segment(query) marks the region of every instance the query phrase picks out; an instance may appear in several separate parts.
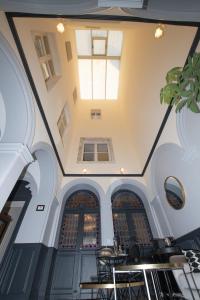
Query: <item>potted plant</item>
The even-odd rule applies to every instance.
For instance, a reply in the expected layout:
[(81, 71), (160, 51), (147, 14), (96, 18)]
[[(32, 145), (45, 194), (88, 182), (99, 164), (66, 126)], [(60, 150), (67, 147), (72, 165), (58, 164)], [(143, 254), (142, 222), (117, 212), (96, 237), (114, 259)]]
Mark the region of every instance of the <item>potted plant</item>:
[(189, 57), (187, 62), (184, 67), (175, 67), (170, 70), (167, 74), (166, 79), (167, 84), (161, 89), (160, 94), (160, 100), (161, 104), (164, 103), (172, 106), (176, 106), (176, 112), (180, 112), (182, 108), (186, 106), (187, 108), (196, 113), (200, 113), (200, 105), (199, 107), (200, 101), (200, 53), (194, 53), (193, 57)]

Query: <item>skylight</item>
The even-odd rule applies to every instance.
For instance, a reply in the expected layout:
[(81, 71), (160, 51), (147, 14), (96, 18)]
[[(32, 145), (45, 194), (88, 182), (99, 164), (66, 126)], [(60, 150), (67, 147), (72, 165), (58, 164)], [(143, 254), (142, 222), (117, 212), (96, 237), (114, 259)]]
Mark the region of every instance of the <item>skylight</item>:
[(123, 35), (122, 31), (106, 30), (76, 30), (76, 40), (78, 61), (78, 65), (80, 88), (80, 96), (82, 100), (116, 100), (118, 97), (119, 75), (120, 63), (122, 44)]

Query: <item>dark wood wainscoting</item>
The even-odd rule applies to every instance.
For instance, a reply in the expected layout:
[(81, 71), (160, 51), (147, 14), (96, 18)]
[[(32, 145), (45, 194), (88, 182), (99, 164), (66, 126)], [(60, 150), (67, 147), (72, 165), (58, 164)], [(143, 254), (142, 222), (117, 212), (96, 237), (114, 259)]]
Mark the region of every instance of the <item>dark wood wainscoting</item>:
[(45, 299), (45, 297), (50, 269), (53, 256), (56, 250), (53, 248), (49, 248), (41, 244), (14, 244), (5, 255), (2, 265), (0, 269), (0, 299), (9, 300), (30, 300)]
[(80, 292), (79, 286), (80, 282), (92, 281), (93, 277), (95, 279), (97, 275), (95, 251), (93, 250), (82, 250), (78, 251), (62, 250), (58, 250), (55, 258), (51, 276), (47, 293), (48, 294), (47, 299), (84, 299), (88, 298), (88, 290), (84, 291), (84, 294)]

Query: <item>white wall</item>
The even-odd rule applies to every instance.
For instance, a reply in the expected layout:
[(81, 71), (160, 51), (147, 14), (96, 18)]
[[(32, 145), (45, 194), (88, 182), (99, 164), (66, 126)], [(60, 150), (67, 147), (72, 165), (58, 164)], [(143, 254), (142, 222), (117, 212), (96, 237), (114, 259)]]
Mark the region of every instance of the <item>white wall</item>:
[[(75, 108), (72, 99), (72, 93), (75, 83), (75, 76), (72, 65), (67, 64), (64, 41), (70, 39), (71, 29), (62, 36), (55, 32), (55, 22), (36, 20), (15, 19), (15, 21), (24, 49), (34, 79), (57, 147), (62, 160), (66, 163), (66, 172), (81, 172), (82, 168), (88, 167), (89, 172), (119, 172), (119, 168), (123, 167), (129, 172), (139, 172), (152, 144), (152, 137), (155, 137), (159, 126), (167, 107), (159, 105), (159, 89), (164, 83), (164, 76), (167, 70), (176, 65), (182, 65), (184, 61), (195, 32), (193, 28), (182, 28), (176, 29), (171, 26), (167, 26), (166, 37), (169, 33), (173, 39), (173, 45), (166, 40), (152, 41), (152, 35), (153, 25), (148, 28), (149, 36), (143, 36), (143, 27), (139, 30), (137, 26), (126, 34), (127, 44), (130, 39), (131, 46), (126, 48), (126, 60), (121, 70), (128, 69), (127, 76), (123, 75), (119, 102), (102, 103), (77, 103)], [(155, 157), (155, 167), (149, 167), (145, 178), (137, 178), (138, 183), (147, 183), (145, 189), (148, 201), (158, 197), (170, 224), (172, 233), (177, 237), (199, 226), (198, 215), (198, 188), (199, 168), (198, 145), (193, 152), (185, 149), (180, 149), (177, 145), (180, 144), (176, 130), (176, 118), (173, 112), (170, 116), (158, 146), (164, 143), (177, 143), (162, 148)], [(31, 33), (32, 29), (42, 31), (50, 31), (55, 33), (59, 53), (62, 59), (61, 70), (61, 77), (53, 88), (48, 93), (45, 85), (35, 51)], [(55, 221), (54, 225), (50, 224), (56, 231), (63, 199), (59, 198), (60, 203), (53, 204), (57, 191), (48, 203), (48, 210), (42, 216), (35, 212), (36, 203), (40, 204), (41, 198), (37, 198), (36, 202), (32, 202), (24, 224), (18, 237), (18, 242), (43, 242), (53, 246), (55, 238), (55, 231), (51, 233), (51, 240), (50, 244), (48, 238), (48, 218), (50, 214)], [(116, 162), (112, 164), (92, 165), (88, 166), (76, 163), (80, 137), (99, 137), (112, 137)], [(185, 187), (187, 196), (185, 208), (177, 212), (168, 207), (164, 196), (163, 187), (164, 178), (170, 175), (177, 175)], [(63, 146), (60, 139), (56, 124), (60, 113), (65, 102), (69, 104), (72, 120), (72, 129)], [(102, 208), (104, 224), (102, 235), (105, 244), (112, 240), (112, 223), (110, 209), (110, 198), (102, 197)], [(186, 115), (184, 124), (189, 145), (195, 145), (199, 131), (199, 118)], [(49, 143), (49, 139), (38, 109), (35, 103), (36, 125), (34, 139), (34, 144), (43, 141)], [(93, 179), (95, 184), (99, 185), (105, 196), (110, 188), (118, 179), (102, 177)], [(7, 25), (5, 17), (1, 15), (1, 30), (17, 54), (17, 51)], [(102, 121), (91, 121), (89, 114), (91, 108), (102, 108)], [(153, 63), (148, 62), (148, 72), (141, 72), (141, 62), (146, 63), (145, 56), (147, 52), (153, 55)], [(73, 184), (74, 178), (63, 178), (62, 187), (67, 184)], [(34, 236), (30, 236), (30, 224), (38, 224)], [(137, 87), (135, 77), (140, 78), (142, 89)], [(153, 43), (151, 47), (147, 48), (144, 43), (148, 41)], [(54, 219), (52, 207), (58, 206)], [(167, 57), (161, 55), (163, 49), (167, 49)], [(140, 37), (139, 42), (134, 44), (136, 36)], [(135, 75), (131, 72), (137, 69)], [(192, 214), (192, 219), (187, 217)], [(192, 129), (193, 134), (189, 135)]]
[[(176, 115), (173, 110), (168, 120), (164, 131), (152, 159), (145, 177), (148, 184), (153, 206), (155, 208), (161, 227), (161, 235), (172, 235), (176, 238), (181, 236), (199, 227), (200, 226), (199, 215), (200, 206), (199, 201), (200, 156), (199, 129), (200, 131), (200, 115), (192, 113), (185, 109), (181, 114)], [(180, 180), (183, 185), (186, 197), (185, 206), (180, 210), (173, 209), (167, 202), (164, 187), (164, 181), (167, 176), (175, 176)], [(160, 205), (164, 216), (162, 219), (160, 216)], [(175, 121), (177, 117), (177, 125)], [(177, 132), (177, 128), (178, 126), (178, 135)]]
[[(44, 112), (46, 117), (58, 151), (63, 164), (64, 164), (68, 153), (68, 145), (71, 134), (71, 128), (68, 131), (67, 138), (66, 136), (63, 144), (58, 130), (57, 123), (61, 112), (65, 104), (67, 103), (71, 117), (70, 119), (72, 124), (69, 127), (73, 127), (74, 104), (72, 98), (73, 90), (75, 86), (72, 63), (68, 63), (67, 60), (65, 45), (65, 41), (70, 39), (70, 30), (66, 30), (64, 34), (58, 33), (56, 29), (57, 19), (47, 19), (15, 18), (15, 23), (25, 54), (27, 60), (43, 107)], [(35, 48), (34, 43), (34, 32), (48, 33), (53, 34), (54, 45), (51, 49), (53, 55), (53, 48), (55, 53), (54, 62), (55, 69), (57, 69), (58, 80), (56, 82), (51, 88), (47, 89), (42, 73), (42, 72)], [(38, 125), (38, 133), (40, 130), (40, 122)]]
[(154, 39), (154, 32), (157, 24), (140, 24), (136, 23), (131, 29), (125, 31), (126, 36), (124, 46), (124, 60), (122, 59), (122, 80), (124, 100), (126, 103), (126, 112), (132, 133), (135, 145), (135, 150), (140, 164), (144, 165), (152, 146), (164, 116), (167, 109), (166, 105), (160, 105), (160, 90), (165, 84), (165, 77), (168, 70), (175, 66), (183, 66), (195, 34), (196, 29), (191, 27), (171, 26), (166, 24), (164, 36), (160, 39)]

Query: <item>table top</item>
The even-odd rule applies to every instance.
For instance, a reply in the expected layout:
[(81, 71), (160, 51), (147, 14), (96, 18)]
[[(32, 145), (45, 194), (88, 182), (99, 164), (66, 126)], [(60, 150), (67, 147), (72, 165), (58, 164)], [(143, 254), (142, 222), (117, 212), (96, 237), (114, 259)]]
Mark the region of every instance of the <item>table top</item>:
[(113, 255), (101, 255), (103, 256), (100, 255), (96, 258), (103, 259), (101, 258), (106, 259), (114, 259), (125, 258), (129, 255), (125, 253), (124, 254), (122, 253), (123, 254)]
[(83, 289), (113, 289), (114, 287), (119, 288), (127, 288), (131, 287), (142, 286), (144, 285), (144, 281), (139, 281), (135, 282), (117, 282), (116, 284), (109, 282), (105, 283), (93, 282), (84, 282), (80, 283), (80, 288)]
[(116, 267), (115, 266), (115, 271), (134, 271), (151, 270), (168, 270), (179, 269), (183, 267), (183, 264), (179, 263), (180, 264), (174, 263), (160, 263), (156, 264), (146, 264), (128, 265), (120, 265)]
[(180, 247), (176, 246), (165, 246), (167, 247), (157, 249), (155, 253), (157, 255), (168, 254), (172, 254), (172, 253), (176, 254), (180, 254), (181, 252)]

